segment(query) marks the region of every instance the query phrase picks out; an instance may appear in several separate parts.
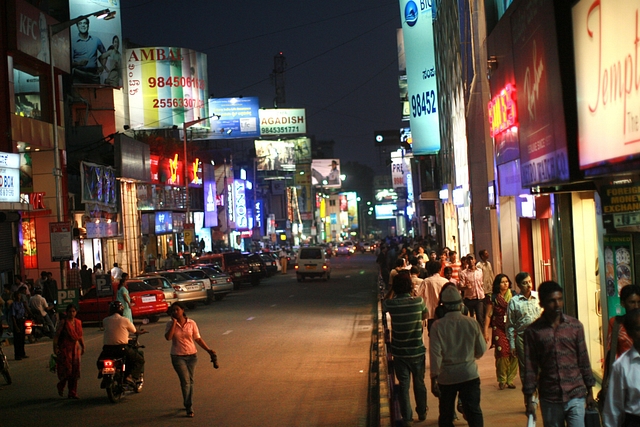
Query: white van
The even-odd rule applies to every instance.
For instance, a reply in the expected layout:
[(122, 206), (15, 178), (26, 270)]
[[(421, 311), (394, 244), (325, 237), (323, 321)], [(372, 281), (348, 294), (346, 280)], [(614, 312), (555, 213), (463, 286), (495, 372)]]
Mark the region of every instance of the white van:
[(299, 249), (297, 256), (297, 262), (295, 266), (296, 275), (298, 282), (302, 282), (307, 277), (320, 277), (326, 280), (330, 279), (331, 269), (329, 260), (326, 258), (324, 248), (317, 246), (315, 247), (303, 247)]

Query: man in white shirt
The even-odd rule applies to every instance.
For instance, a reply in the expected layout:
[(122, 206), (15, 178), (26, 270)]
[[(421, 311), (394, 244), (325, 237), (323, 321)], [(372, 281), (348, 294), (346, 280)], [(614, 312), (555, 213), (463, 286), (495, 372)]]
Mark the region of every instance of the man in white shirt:
[(131, 376), (128, 380), (137, 380), (144, 371), (144, 356), (140, 351), (129, 346), (129, 335), (137, 333), (140, 334), (146, 332), (143, 330), (137, 331), (136, 328), (130, 320), (122, 316), (124, 307), (120, 301), (112, 301), (109, 306), (109, 311), (110, 315), (103, 320), (104, 333), (103, 338), (103, 352), (100, 358), (104, 355), (107, 357), (120, 357), (124, 355), (127, 362), (134, 366), (127, 366), (127, 374)]
[(34, 287), (34, 293), (29, 300), (29, 307), (32, 313), (41, 318), (45, 329), (44, 333), (50, 338), (53, 338), (55, 331), (55, 327), (52, 320), (47, 311), (55, 308), (51, 305), (49, 305), (45, 298), (42, 295), (42, 288), (38, 287)]
[(469, 261), (469, 269), (459, 272), (459, 281), (458, 288), (464, 292), (464, 305), (468, 308), (470, 317), (475, 316), (482, 330), (484, 330), (485, 313), (484, 306), (484, 301), (485, 295), (483, 285), (483, 272), (476, 265), (474, 255), (470, 254), (466, 256)]
[(491, 296), (492, 292), (493, 281), (495, 277), (492, 267), (491, 263), (489, 261), (489, 255), (488, 250), (484, 249), (479, 252), (480, 261), (478, 261), (477, 266), (483, 273), (483, 289), (486, 296)]
[(612, 366), (603, 414), (604, 427), (640, 427), (640, 309), (635, 309), (625, 315), (624, 326), (633, 343), (632, 347), (615, 361)]
[(435, 312), (438, 305), (440, 293), (442, 288), (448, 281), (444, 278), (440, 276), (439, 272), (441, 268), (441, 261), (430, 261), (426, 264), (427, 274), (427, 278), (422, 281), (422, 283), (418, 289), (418, 296), (420, 296), (424, 299), (428, 312), (428, 322), (429, 328), (435, 318)]
[(123, 271), (118, 265), (118, 263), (114, 263), (110, 273), (112, 277), (114, 282), (118, 282), (121, 280)]

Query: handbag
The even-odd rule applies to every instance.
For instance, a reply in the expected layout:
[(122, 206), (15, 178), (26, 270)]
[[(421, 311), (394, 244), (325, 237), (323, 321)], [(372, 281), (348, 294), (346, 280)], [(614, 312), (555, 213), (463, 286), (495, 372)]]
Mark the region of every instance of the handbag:
[(591, 409), (587, 408), (585, 411), (585, 415), (584, 422), (585, 427), (601, 427), (601, 420), (599, 411), (596, 409)]
[(615, 361), (618, 344), (618, 338), (621, 326), (620, 320), (618, 316), (616, 316), (613, 326), (612, 331), (611, 346), (605, 358), (604, 370), (601, 388), (597, 395), (597, 403), (598, 409), (601, 413), (604, 409), (605, 401), (609, 385), (609, 378), (613, 362)]

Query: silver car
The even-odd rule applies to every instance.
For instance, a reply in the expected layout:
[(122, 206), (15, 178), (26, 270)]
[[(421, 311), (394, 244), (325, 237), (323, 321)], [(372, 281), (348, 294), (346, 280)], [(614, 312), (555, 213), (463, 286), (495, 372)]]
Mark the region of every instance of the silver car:
[(159, 271), (161, 272), (149, 273), (145, 273), (139, 277), (149, 277), (160, 276), (167, 279), (176, 292), (177, 298), (178, 301), (186, 303), (189, 308), (195, 307), (195, 302), (200, 302), (207, 303), (208, 299), (207, 292), (204, 282), (200, 280), (195, 280), (180, 272)]
[(136, 277), (133, 279), (141, 280), (148, 284), (152, 286), (156, 289), (162, 291), (169, 306), (171, 306), (174, 302), (178, 301), (178, 296), (177, 292), (171, 284), (167, 278), (160, 276), (147, 276), (145, 277)]
[(193, 265), (179, 270), (178, 271), (187, 275), (193, 279), (205, 281), (204, 282), (209, 284), (208, 290), (209, 300), (214, 299), (218, 301), (222, 300), (226, 294), (230, 293), (233, 289), (233, 283), (231, 277), (217, 269), (197, 265)]

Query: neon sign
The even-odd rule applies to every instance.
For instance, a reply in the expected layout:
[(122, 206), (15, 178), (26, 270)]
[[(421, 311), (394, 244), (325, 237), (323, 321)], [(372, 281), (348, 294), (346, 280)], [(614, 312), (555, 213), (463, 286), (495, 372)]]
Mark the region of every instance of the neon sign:
[(517, 117), (516, 94), (515, 87), (508, 83), (505, 88), (488, 103), (488, 113), (490, 128), (490, 134), (492, 138), (517, 124)]
[(248, 229), (248, 220), (246, 204), (245, 187), (245, 181), (241, 180), (234, 180), (235, 206), (235, 215), (236, 229), (240, 230), (244, 230)]

